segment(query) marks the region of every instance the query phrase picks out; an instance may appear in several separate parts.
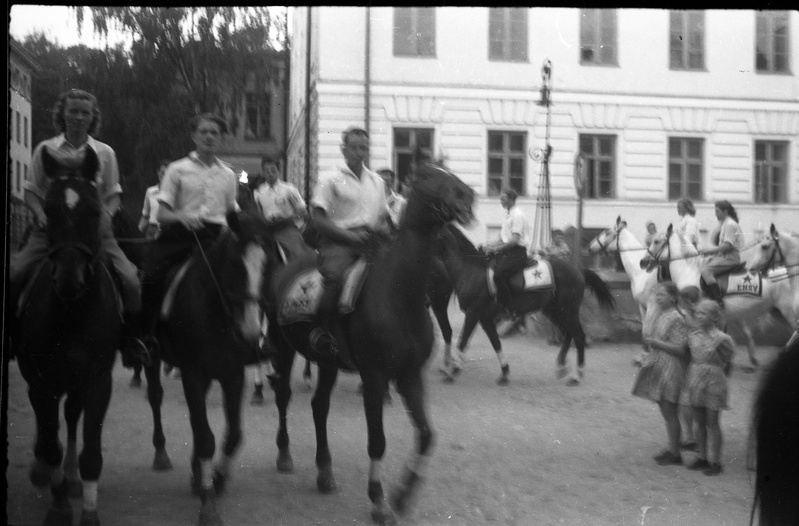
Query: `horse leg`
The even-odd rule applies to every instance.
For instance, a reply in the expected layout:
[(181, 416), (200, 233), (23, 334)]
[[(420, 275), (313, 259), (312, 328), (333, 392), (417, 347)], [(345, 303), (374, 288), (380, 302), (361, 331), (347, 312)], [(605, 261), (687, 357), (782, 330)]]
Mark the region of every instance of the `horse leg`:
[(82, 403), (79, 391), (71, 391), (67, 396), (64, 405), (64, 412), (67, 429), (67, 445), (63, 465), (65, 476), (67, 481), (68, 493), (70, 497), (77, 498), (82, 497), (82, 485), (78, 471), (77, 444), (77, 426), (82, 410)]
[(83, 481), (83, 508), (80, 526), (100, 525), (97, 515), (97, 495), (98, 481), (103, 467), (102, 444), (102, 438), (103, 424), (110, 402), (112, 390), (112, 374), (110, 370), (94, 376), (87, 382), (81, 394), (84, 408), (83, 425), (83, 445), (79, 458), (79, 464), (80, 474)]
[(279, 472), (284, 473), (290, 473), (294, 471), (293, 460), (290, 451), (290, 442), (287, 423), (287, 410), (292, 396), (291, 383), (291, 377), (295, 354), (293, 348), (286, 343), (280, 347), (281, 351), (275, 358), (276, 375), (269, 380), (275, 393), (275, 401), (279, 415), (279, 424), (276, 439), (276, 444), (278, 448), (278, 454), (276, 465)]
[(399, 515), (403, 515), (407, 510), (426, 473), (434, 441), (434, 434), (429, 424), (425, 407), (425, 392), (421, 372), (417, 369), (401, 375), (397, 378), (397, 389), (404, 401), (406, 408), (417, 431), (416, 451), (410, 460), (406, 463), (400, 483), (392, 492), (390, 502)]
[(576, 375), (572, 374), (567, 381), (567, 385), (572, 386), (578, 385), (584, 376), (585, 346), (585, 335), (579, 319), (579, 304), (573, 310), (562, 315), (559, 325), (563, 330), (564, 334), (564, 340), (558, 356), (558, 361), (559, 367), (565, 366), (565, 358), (572, 340), (574, 340), (577, 353), (577, 371)]
[(327, 430), (327, 422), (329, 413), (330, 397), (338, 375), (338, 368), (319, 365), (318, 370), (319, 376), (316, 389), (311, 403), (317, 441), (316, 464), (318, 472), (317, 479), (317, 486), (319, 491), (326, 494), (333, 492), (336, 488), (336, 483), (332, 469), (332, 460), (329, 449)]
[(223, 455), (214, 470), (213, 484), (217, 494), (221, 494), (225, 488), (226, 481), (229, 476), (231, 462), (242, 441), (241, 420), (241, 403), (243, 395), (245, 374), (243, 365), (232, 372), (228, 378), (221, 382), (225, 416), (227, 425), (225, 441), (223, 447)]
[(306, 359), (304, 368), (303, 373), (303, 380), (304, 378), (306, 388), (309, 390), (312, 388), (312, 380), (311, 361)]
[(434, 298), (431, 302), (431, 307), (440, 329), (445, 344), (444, 349), (443, 361), (444, 371), (451, 366), (451, 350), (452, 330), (447, 311), (450, 295), (448, 294), (445, 298), (441, 298), (434, 294)]
[(465, 349), (472, 334), (480, 318), (481, 310), (477, 308), (467, 309), (462, 330), (459, 339), (457, 351), (453, 356), (453, 360), (449, 369), (446, 373), (445, 382), (449, 383), (453, 383), (458, 375), (462, 371), (465, 353)]
[(34, 454), (35, 460), (30, 472), (30, 479), (33, 484), (38, 487), (46, 486), (49, 482), (53, 499), (44, 522), (45, 526), (71, 526), (72, 520), (72, 512), (67, 493), (67, 484), (61, 464), (63, 457), (62, 447), (58, 440), (59, 418), (59, 399), (53, 392), (47, 392), (33, 386), (29, 386), (28, 395), (36, 417), (37, 432), (34, 448)]
[(369, 370), (361, 370), (361, 376), (364, 386), (364, 407), (367, 425), (368, 441), (367, 447), (370, 463), (367, 494), (372, 504), (371, 517), (376, 524), (387, 525), (396, 525), (396, 519), (393, 512), (386, 501), (382, 483), (382, 459), (384, 455), (386, 444), (383, 423), (383, 395), (388, 385), (387, 378), (379, 371), (371, 369)]
[(748, 372), (753, 372), (758, 368), (759, 363), (755, 356), (755, 343), (751, 329), (748, 323), (742, 320), (739, 323), (739, 324), (745, 336), (748, 356), (750, 365), (742, 368), (743, 371)]
[(189, 412), (190, 423), (193, 437), (192, 468), (192, 475), (191, 484), (192, 492), (199, 495), (202, 502), (199, 517), (199, 526), (221, 526), (222, 522), (216, 506), (216, 496), (213, 484), (213, 472), (212, 463), (215, 450), (215, 439), (207, 418), (206, 400), (211, 381), (207, 375), (197, 370), (183, 370), (181, 376), (182, 384)]
[(264, 383), (263, 380), (265, 367), (263, 362), (259, 361), (254, 365), (252, 370), (253, 384), (253, 392), (250, 401), (250, 405), (257, 406), (263, 405), (264, 401), (263, 390)]
[(509, 382), (509, 367), (501, 347), (501, 341), (497, 332), (493, 314), (486, 311), (480, 319), (480, 324), (487, 336), (495, 352), (501, 368), (501, 375), (496, 381), (498, 385), (507, 385)]
[(152, 441), (155, 451), (152, 467), (153, 471), (166, 471), (172, 469), (172, 464), (165, 447), (165, 437), (162, 425), (161, 409), (164, 391), (162, 385), (160, 377), (161, 360), (157, 358), (149, 365), (143, 368), (147, 381), (147, 393), (148, 401), (152, 411), (154, 428), (153, 429)]

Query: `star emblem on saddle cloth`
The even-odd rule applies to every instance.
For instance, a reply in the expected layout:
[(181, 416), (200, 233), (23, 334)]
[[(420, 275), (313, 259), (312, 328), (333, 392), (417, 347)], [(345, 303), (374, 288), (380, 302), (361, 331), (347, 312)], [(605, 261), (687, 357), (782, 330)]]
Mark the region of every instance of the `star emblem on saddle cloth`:
[(748, 284), (751, 284), (752, 280), (751, 276), (747, 274), (743, 279), (744, 282)]
[(541, 271), (537, 269), (535, 271), (534, 269), (533, 275), (535, 279), (540, 279), (542, 275)]

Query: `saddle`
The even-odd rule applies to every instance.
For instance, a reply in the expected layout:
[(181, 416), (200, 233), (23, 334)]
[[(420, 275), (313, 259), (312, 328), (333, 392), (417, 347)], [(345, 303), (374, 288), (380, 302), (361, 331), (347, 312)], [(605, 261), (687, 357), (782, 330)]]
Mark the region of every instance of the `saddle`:
[[(758, 272), (746, 270), (745, 262), (727, 271), (723, 272), (717, 276), (717, 282), (723, 296), (741, 295), (754, 296), (758, 297), (762, 296), (762, 277)], [(708, 288), (704, 279), (700, 279), (700, 285), (702, 292), (706, 294)]]
[[(554, 282), (551, 264), (547, 259), (543, 259), (529, 258), (527, 264), (524, 269), (518, 271), (511, 276), (508, 282), (512, 292), (522, 292), (554, 290)], [(488, 266), (486, 278), (489, 290), (491, 294), (495, 296), (497, 292), (496, 285), (494, 278), (494, 269)]]

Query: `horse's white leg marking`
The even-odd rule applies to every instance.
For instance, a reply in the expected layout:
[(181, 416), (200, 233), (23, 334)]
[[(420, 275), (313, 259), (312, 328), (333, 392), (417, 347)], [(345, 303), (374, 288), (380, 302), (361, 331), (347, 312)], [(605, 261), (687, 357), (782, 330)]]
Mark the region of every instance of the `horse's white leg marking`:
[[(251, 243), (247, 245), (244, 253), (243, 262), (247, 271), (248, 294), (249, 298), (256, 298), (260, 297), (260, 290), (263, 278), (263, 271), (266, 255), (262, 247), (255, 243)], [(260, 309), (257, 302), (246, 300), (243, 316), (240, 325), (241, 332), (244, 337), (248, 339), (256, 339), (260, 333), (261, 323)]]
[(232, 457), (227, 455), (222, 455), (216, 467), (216, 471), (226, 478), (229, 475), (231, 462), (232, 462)]
[(507, 361), (503, 351), (501, 350), (496, 353), (497, 357), (498, 360), (501, 366), (503, 366), (507, 365)]
[(382, 483), (382, 473), (381, 475), (382, 467), (382, 461), (374, 459), (370, 461), (369, 476), (369, 481), (378, 482)]
[(201, 487), (204, 489), (211, 489), (213, 486), (213, 468), (211, 458), (206, 460), (200, 460), (201, 482)]
[(83, 509), (87, 511), (96, 511), (97, 507), (97, 491), (98, 485), (97, 481), (83, 481)]
[(416, 452), (415, 451), (408, 461), (406, 465), (407, 469), (416, 474), (417, 476), (422, 477), (426, 474), (429, 466), (430, 455), (422, 455)]

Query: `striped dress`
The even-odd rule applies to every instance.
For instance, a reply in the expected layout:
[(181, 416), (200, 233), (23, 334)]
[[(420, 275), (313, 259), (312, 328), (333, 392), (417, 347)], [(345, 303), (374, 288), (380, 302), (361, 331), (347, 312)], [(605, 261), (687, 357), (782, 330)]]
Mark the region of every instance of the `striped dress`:
[[(685, 378), (686, 360), (662, 350), (650, 348), (650, 352), (644, 357), (633, 386), (632, 395), (657, 402), (664, 401), (678, 403)], [(686, 344), (688, 331), (685, 319), (675, 308), (660, 313), (651, 328), (651, 337), (668, 343), (682, 345)]]

